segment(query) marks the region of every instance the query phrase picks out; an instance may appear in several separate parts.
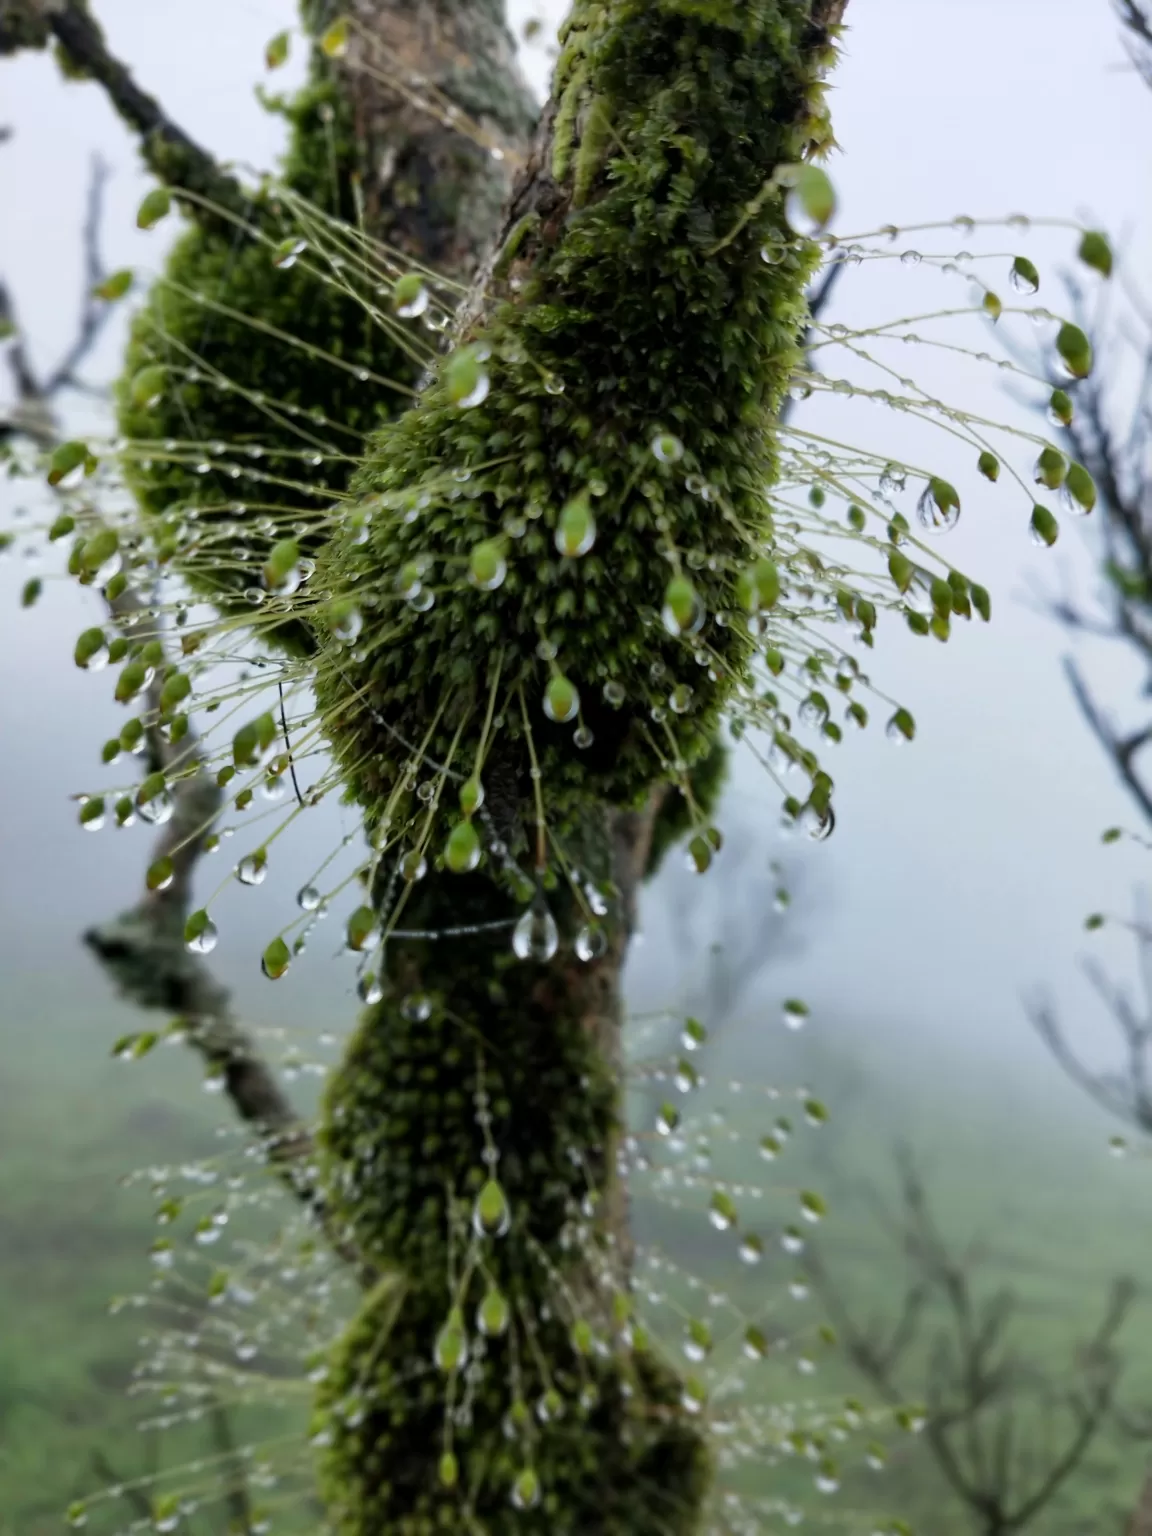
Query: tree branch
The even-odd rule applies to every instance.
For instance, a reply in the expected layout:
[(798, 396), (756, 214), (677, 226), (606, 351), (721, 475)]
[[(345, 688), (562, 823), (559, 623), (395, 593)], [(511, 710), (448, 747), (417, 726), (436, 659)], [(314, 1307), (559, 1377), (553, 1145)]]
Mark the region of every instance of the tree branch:
[(1127, 737), (1119, 737), (1097, 707), (1073, 658), (1066, 657), (1063, 664), (1066, 675), (1080, 711), (1094, 734), (1116, 766), (1119, 776), (1147, 818), (1152, 821), (1152, 794), (1144, 784), (1134, 766), (1134, 759), (1138, 751), (1152, 739), (1152, 725)]
[(102, 31), (83, 0), (0, 0), (0, 55), (28, 47), (41, 47), (54, 39), (69, 65), (102, 86), (117, 114), (140, 136), (144, 158), (149, 167), (175, 190), (187, 190), (230, 208), (244, 207), (247, 201), (236, 179), (223, 171), (209, 154), (165, 112), (160, 103), (137, 84), (128, 68), (109, 50)]
[[(1031, 1524), (1084, 1459), (1111, 1410), (1120, 1371), (1112, 1346), (1135, 1294), (1129, 1281), (1115, 1282), (1102, 1322), (1080, 1357), (1090, 1377), (1086, 1393), (1055, 1396), (1038, 1371), (1022, 1366), (1006, 1343), (1015, 1305), (1012, 1294), (1002, 1289), (983, 1301), (974, 1296), (969, 1272), (974, 1257), (954, 1258), (935, 1225), (921, 1178), (908, 1151), (898, 1153), (903, 1223), (897, 1230), (912, 1271), (894, 1328), (859, 1327), (816, 1254), (809, 1257), (809, 1271), (849, 1356), (887, 1403), (897, 1407), (909, 1401), (910, 1391), (898, 1374), (902, 1358), (914, 1348), (933, 1302), (944, 1305), (947, 1321), (929, 1342), (926, 1440), (942, 1476), (975, 1518), (982, 1536), (1010, 1536)], [(1048, 1448), (1042, 1472), (1022, 1444), (1022, 1406), (1032, 1396), (1047, 1404), (1060, 1403), (1072, 1416), (1072, 1426), (1061, 1449)]]

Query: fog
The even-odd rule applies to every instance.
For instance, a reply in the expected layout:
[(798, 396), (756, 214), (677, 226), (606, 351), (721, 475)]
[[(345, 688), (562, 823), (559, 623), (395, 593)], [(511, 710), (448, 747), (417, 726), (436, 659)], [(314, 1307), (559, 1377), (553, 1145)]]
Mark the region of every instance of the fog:
[[(1060, 998), (1069, 1024), (1091, 1049), (1103, 1049), (1108, 1024), (1080, 978), (1077, 956), (1090, 947), (1123, 975), (1133, 970), (1125, 936), (1083, 934), (1086, 911), (1126, 912), (1147, 856), (1131, 846), (1101, 847), (1101, 829), (1136, 817), (1077, 712), (1060, 670), (1071, 637), (1021, 601), (1029, 578), (1093, 589), (1093, 529), (1065, 525), (1058, 553), (1034, 548), (1020, 501), (979, 486), (965, 458), (955, 473), (969, 494), (948, 556), (993, 592), (993, 624), (958, 627), (948, 646), (913, 638), (896, 619), (882, 620), (869, 674), (917, 716), (917, 742), (899, 749), (874, 729), (827, 753), (837, 784), (835, 836), (818, 846), (778, 837), (778, 793), (755, 762), (738, 758), (720, 824), (754, 846), (743, 870), (779, 857), (800, 874), (794, 948), (767, 970), (750, 1007), (745, 1052), (771, 1054), (780, 1040), (779, 998), (799, 993), (812, 1004), (812, 1027), (935, 1069), (947, 1061), (1000, 1081), (1031, 1082), (1063, 1114), (1077, 1102), (1030, 1034), (1019, 1003), (1022, 988), (1041, 981)], [(1150, 238), (1140, 191), (1152, 184), (1152, 99), (1128, 65), (1107, 0), (858, 0), (833, 96), (840, 231), (1024, 210), (1132, 232), (1128, 256), (1137, 271)], [(99, 745), (120, 723), (106, 687), (70, 663), (75, 632), (99, 618), (96, 600), (57, 580), (30, 614), (18, 609), (28, 563), (20, 553), (0, 563), (3, 861), (0, 867), (0, 972), (9, 998), (0, 1026), (14, 1041), (34, 1018), (44, 1047), (103, 1052), (105, 1040), (87, 1026), (110, 1009), (105, 982), (78, 944), (78, 932), (130, 902), (141, 880), (148, 830), (81, 834), (68, 797), (100, 780)], [(147, 185), (130, 142), (95, 86), (64, 83), (45, 57), (4, 61), (0, 118), (15, 134), (0, 150), (0, 266), (42, 364), (69, 342), (81, 287), (79, 231), (91, 154), (98, 151), (113, 168), (103, 233), (107, 266), (157, 270), (168, 234), (138, 234), (133, 212)], [(273, 161), (280, 131), (253, 98), (265, 41), (289, 20), (290, 6), (270, 0), (201, 0), (194, 13), (170, 0), (100, 0), (109, 41), (184, 127), (218, 154), (261, 166)], [(269, 996), (252, 958), (275, 909), (351, 820), (333, 806), (313, 816), (264, 889), (228, 892), (217, 960), (253, 1016), (268, 1016)], [(675, 861), (649, 894), (631, 980), (638, 1005), (675, 1004), (691, 978), (678, 976), (667, 916), (669, 891), (690, 878)], [(894, 260), (841, 283), (833, 319), (934, 308), (933, 286)], [(321, 1007), (346, 1018), (351, 977), (332, 934), (275, 994), (276, 1012), (304, 1021)], [(1053, 270), (1074, 251), (1069, 231), (996, 234), (981, 249), (1026, 251), (1046, 273), (1044, 300), (1059, 309)], [(1131, 709), (1142, 679), (1121, 654), (1098, 644), (1084, 651), (1085, 665), (1107, 698)], [(992, 371), (956, 370), (965, 404), (991, 417), (1035, 424), (1000, 388)], [(906, 422), (853, 409), (852, 439), (882, 438), (887, 453), (917, 457)], [(96, 382), (113, 376), (124, 323), (111, 326), (86, 372)], [(950, 251), (961, 237), (949, 229), (919, 239), (923, 249)], [(29, 497), (20, 485), (0, 489), (5, 520)], [(812, 402), (796, 422), (837, 421), (835, 409)], [(940, 359), (916, 357), (910, 371), (940, 377)], [(548, 60), (537, 48), (526, 65), (542, 84)], [(514, 3), (514, 20), (561, 10)], [(286, 77), (301, 70), (299, 45)], [(710, 879), (725, 881), (723, 855)]]

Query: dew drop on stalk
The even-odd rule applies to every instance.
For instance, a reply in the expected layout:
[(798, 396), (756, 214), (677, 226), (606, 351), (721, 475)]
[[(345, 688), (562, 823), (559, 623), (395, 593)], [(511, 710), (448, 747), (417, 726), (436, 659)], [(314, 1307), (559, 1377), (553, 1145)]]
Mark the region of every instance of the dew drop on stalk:
[(505, 1192), (498, 1180), (490, 1177), (479, 1190), (473, 1207), (472, 1218), (472, 1229), (478, 1237), (501, 1237), (506, 1235), (511, 1225), (511, 1212)]
[(136, 799), (136, 808), (142, 820), (152, 825), (162, 825), (168, 822), (174, 813), (174, 802), (172, 796), (166, 789), (145, 800)]
[(574, 945), (575, 952), (580, 960), (588, 962), (603, 956), (607, 949), (607, 937), (603, 928), (598, 924), (587, 924), (579, 930)]
[(559, 937), (557, 925), (543, 897), (538, 897), (531, 906), (524, 912), (513, 929), (512, 946), (517, 958), (544, 963), (554, 956), (559, 946)]
[(321, 893), (314, 885), (306, 885), (297, 892), (296, 902), (302, 911), (309, 912), (315, 912), (321, 903)]
[(474, 387), (471, 391), (456, 402), (458, 408), (467, 409), (476, 407), (484, 403), (490, 392), (490, 375), (485, 371), (481, 371)]
[(362, 1002), (370, 1006), (379, 1002), (383, 996), (383, 987), (379, 979), (374, 972), (367, 972), (360, 979), (357, 985), (357, 993)]
[(684, 445), (678, 437), (670, 433), (659, 433), (652, 439), (651, 448), (653, 455), (659, 462), (669, 464), (679, 462), (684, 456)]
[(238, 864), (235, 871), (236, 877), (240, 883), (250, 886), (257, 886), (263, 883), (267, 873), (267, 859), (259, 854), (252, 854), (244, 857)]
[(835, 814), (830, 806), (822, 813), (813, 806), (809, 805), (802, 810), (799, 823), (813, 841), (823, 841), (830, 837), (835, 827)]
[(739, 1246), (739, 1255), (744, 1264), (753, 1265), (759, 1263), (763, 1256), (763, 1244), (762, 1239), (752, 1233), (744, 1237)]
[(800, 999), (789, 999), (783, 1004), (782, 1013), (783, 1022), (789, 1030), (797, 1031), (807, 1025), (810, 1017), (810, 1011), (808, 1005)]
[(539, 1478), (534, 1469), (526, 1468), (517, 1477), (513, 1483), (510, 1496), (510, 1501), (515, 1509), (522, 1511), (534, 1508), (540, 1503), (541, 1493)]

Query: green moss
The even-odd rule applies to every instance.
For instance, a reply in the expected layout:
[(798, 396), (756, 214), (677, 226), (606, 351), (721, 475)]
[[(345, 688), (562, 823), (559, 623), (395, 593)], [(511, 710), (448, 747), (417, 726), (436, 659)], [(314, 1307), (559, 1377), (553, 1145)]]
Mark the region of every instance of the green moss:
[[(367, 1009), (326, 1092), (319, 1139), (327, 1206), (371, 1263), (401, 1265), (409, 1275), (446, 1275), (452, 1209), (459, 1205), (467, 1214), (488, 1173), (477, 1093), (487, 1093), (491, 1143), (498, 1155), (497, 1174), (510, 1205), (517, 1246), (501, 1248), (495, 1263), (530, 1241), (555, 1255), (562, 1231), (589, 1190), (607, 1186), (609, 1148), (616, 1126), (616, 1083), (581, 1015), (581, 962), (546, 968), (518, 960), (504, 938), (495, 954), (491, 934), (440, 941), (439, 946), (390, 946), (389, 996)], [(497, 920), (500, 909), (516, 914), (482, 875), (429, 879), (442, 921)]]
[[(699, 1512), (711, 1467), (703, 1437), (681, 1405), (677, 1377), (650, 1354), (614, 1350), (606, 1357), (574, 1351), (564, 1324), (540, 1314), (536, 1297), (522, 1298), (535, 1346), (527, 1348), (514, 1327), (499, 1337), (482, 1337), (472, 1321), (479, 1290), (460, 1300), (471, 1356), (469, 1385), (456, 1385), (461, 1408), (449, 1422), (445, 1407), (445, 1375), (433, 1365), (434, 1343), (453, 1302), (446, 1288), (424, 1283), (406, 1288), (389, 1280), (369, 1301), (331, 1358), (320, 1393), (314, 1431), (324, 1442), (320, 1485), (338, 1536), (434, 1536), (438, 1533), (484, 1532), (486, 1536), (690, 1536), (701, 1528)], [(539, 1502), (522, 1509), (513, 1502), (514, 1483), (528, 1466), (538, 1479)], [(436, 1462), (449, 1445), (459, 1467), (456, 1486), (448, 1489), (437, 1479)], [(547, 1417), (537, 1410), (546, 1393), (556, 1393)]]
[[(787, 230), (779, 198), (755, 202), (773, 169), (796, 158), (814, 60), (804, 49), (807, 3), (764, 3), (742, 6), (638, 3), (578, 6), (569, 39), (574, 135), (593, 101), (592, 123), (611, 121), (613, 153), (587, 187), (588, 202), (561, 219), (546, 219), (523, 243), (527, 282), (494, 302), (484, 325), (491, 388), (483, 404), (463, 410), (443, 378), (413, 411), (380, 432), (355, 486), (380, 502), (368, 543), (354, 548), (337, 538), (325, 561), (324, 582), (366, 607), (362, 660), (319, 665), (318, 694), (351, 791), (370, 806), (398, 774), (396, 736), (421, 741), (439, 711), (429, 754), (476, 759), (490, 680), (498, 668), (505, 733), (517, 746), (526, 798), (529, 762), (516, 692), (527, 702), (552, 813), (562, 824), (583, 795), (628, 805), (693, 759), (749, 665), (754, 641), (738, 615), (738, 574), (773, 532), (764, 492), (775, 474), (774, 425), (795, 361), (815, 249)], [(541, 713), (545, 691), (557, 668), (575, 684), (594, 746), (587, 752)], [(552, 537), (566, 502), (589, 494), (599, 530), (594, 549), (580, 558), (558, 556)], [(669, 578), (678, 570), (691, 582), (706, 622), (698, 633), (668, 633), (660, 619)], [(496, 590), (476, 591), (467, 580), (471, 549), (503, 534), (508, 574)], [(409, 562), (426, 562), (422, 584), (435, 606), (417, 612), (397, 590)], [(684, 453), (662, 464), (651, 449), (656, 432), (676, 434)], [(769, 237), (784, 249), (775, 266), (759, 257)], [(620, 706), (604, 703), (605, 687), (624, 689)], [(689, 702), (679, 719), (671, 700), (685, 688)], [(556, 648), (554, 661), (538, 655), (542, 635)]]
[[(366, 369), (411, 387), (415, 365), (369, 321), (362, 305), (299, 264), (277, 268), (269, 245), (255, 242), (226, 222), (207, 217), (189, 227), (178, 242), (133, 329), (117, 398), (120, 431), (144, 445), (127, 460), (127, 477), (147, 513), (159, 514), (191, 508), (204, 527), (228, 512), (242, 527), (248, 558), (189, 562), (185, 572), (198, 590), (222, 602), (252, 585), (268, 543), (301, 515), (316, 520), (343, 485), (366, 432), (396, 408), (398, 397), (358, 378)], [(319, 74), (284, 110), (293, 134), (282, 177), (292, 190), (347, 219), (354, 218), (349, 177), (356, 164), (348, 108), (330, 81)], [(167, 370), (164, 388), (154, 403), (139, 404), (131, 386), (142, 370), (159, 365)], [(265, 199), (247, 213), (274, 242), (292, 231)], [(307, 642), (302, 627), (294, 623), (280, 636), (298, 646)], [(248, 445), (262, 446), (258, 464), (245, 456)], [(276, 534), (253, 525), (274, 518)], [(337, 456), (319, 450), (329, 443), (337, 444)], [(226, 452), (211, 451), (214, 442), (228, 445)]]
[[(133, 329), (117, 398), (120, 431), (137, 442), (126, 461), (127, 477), (147, 513), (191, 512), (204, 528), (235, 521), (246, 554), (180, 562), (192, 586), (224, 607), (255, 584), (270, 543), (300, 522), (303, 552), (311, 556), (330, 532), (327, 512), (363, 451), (364, 437), (409, 399), (421, 369), (399, 336), (371, 319), (363, 303), (309, 268), (327, 266), (326, 256), (310, 252), (294, 264), (276, 265), (274, 248), (300, 232), (270, 191), (225, 218), (198, 203), (184, 203), (196, 221), (178, 242)], [(353, 228), (366, 216), (375, 239), (451, 276), (463, 276), (497, 218), (505, 174), (482, 150), (451, 130), (397, 119), (395, 141), (386, 146), (393, 160), (386, 198), (372, 191), (378, 178), (363, 174), (371, 206), (359, 208), (353, 188), (373, 147), (358, 143), (352, 106), (327, 60), (314, 56), (311, 81), (296, 97), (272, 104), (290, 123), (290, 147), (280, 174), (283, 186)], [(299, 651), (313, 648), (307, 626), (293, 619), (261, 634)], [(162, 156), (180, 156), (179, 146), (158, 146), (150, 161), (178, 187), (188, 186), (191, 169)], [(157, 365), (167, 370), (159, 397), (140, 403), (132, 382)], [(521, 128), (523, 115), (512, 101), (506, 114)], [(258, 228), (263, 241), (244, 234), (244, 224)], [(246, 454), (264, 447), (256, 466)]]

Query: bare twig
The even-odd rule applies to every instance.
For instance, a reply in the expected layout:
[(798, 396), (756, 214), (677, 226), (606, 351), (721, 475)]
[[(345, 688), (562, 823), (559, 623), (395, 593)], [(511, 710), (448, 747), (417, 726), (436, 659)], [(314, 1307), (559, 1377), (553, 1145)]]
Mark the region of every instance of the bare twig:
[(1135, 1129), (1152, 1135), (1152, 931), (1146, 914), (1138, 913), (1133, 928), (1137, 940), (1144, 997), (1142, 1013), (1125, 993), (1109, 981), (1098, 965), (1088, 963), (1083, 967), (1098, 996), (1112, 1015), (1124, 1048), (1124, 1063), (1121, 1071), (1103, 1073), (1089, 1069), (1079, 1058), (1068, 1041), (1051, 1002), (1040, 993), (1025, 1003), (1027, 1015), (1049, 1051), (1068, 1076), (1106, 1111)]
[[(911, 1275), (894, 1325), (858, 1324), (816, 1253), (808, 1260), (813, 1279), (848, 1354), (884, 1400), (894, 1407), (909, 1403), (910, 1393), (901, 1368), (919, 1345), (928, 1348), (925, 1439), (942, 1476), (975, 1519), (982, 1536), (1013, 1536), (1033, 1523), (1083, 1461), (1113, 1408), (1121, 1368), (1112, 1347), (1134, 1298), (1130, 1282), (1115, 1282), (1097, 1332), (1078, 1353), (1078, 1388), (1061, 1392), (1014, 1352), (1009, 1337), (1015, 1306), (1011, 1293), (1001, 1290), (980, 1299), (971, 1286), (972, 1254), (954, 1258), (933, 1220), (922, 1181), (908, 1152), (902, 1152), (899, 1161), (903, 1221), (897, 1224)], [(1034, 1428), (1025, 1420), (1029, 1404), (1051, 1422), (1058, 1406), (1067, 1424), (1058, 1447), (1045, 1435), (1037, 1448)]]
[(1152, 9), (1142, 0), (1115, 0), (1117, 11), (1129, 34), (1128, 45), (1130, 57), (1145, 81), (1152, 88)]
[(58, 363), (42, 380), (33, 367), (7, 286), (0, 280), (0, 328), (13, 333), (7, 356), (15, 390), (15, 402), (0, 419), (0, 439), (20, 433), (43, 447), (51, 446), (56, 432), (51, 406), (62, 390), (80, 387), (75, 372), (95, 348), (112, 307), (95, 292), (106, 275), (100, 255), (99, 240), (105, 186), (111, 172), (98, 155), (93, 157), (90, 174), (82, 245), (84, 267), (77, 334)]
[(137, 84), (128, 68), (109, 50), (102, 31), (85, 0), (0, 0), (0, 55), (24, 47), (41, 47), (53, 40), (72, 68), (101, 85), (118, 114), (140, 137), (144, 157), (150, 168), (176, 192), (187, 191), (225, 207), (242, 208), (247, 201), (238, 182), (219, 167), (214, 158), (169, 116), (158, 101)]
[(1148, 725), (1133, 733), (1123, 736), (1115, 731), (1096, 704), (1075, 662), (1067, 656), (1063, 663), (1066, 676), (1080, 710), (1091, 730), (1112, 760), (1122, 781), (1146, 817), (1152, 822), (1152, 793), (1140, 777), (1135, 764), (1136, 755), (1152, 738), (1152, 725)]

